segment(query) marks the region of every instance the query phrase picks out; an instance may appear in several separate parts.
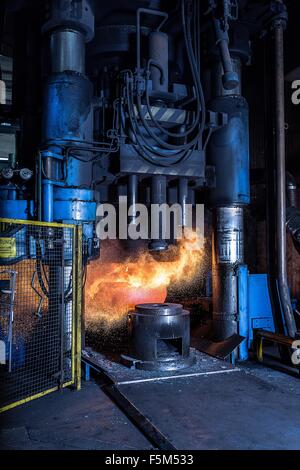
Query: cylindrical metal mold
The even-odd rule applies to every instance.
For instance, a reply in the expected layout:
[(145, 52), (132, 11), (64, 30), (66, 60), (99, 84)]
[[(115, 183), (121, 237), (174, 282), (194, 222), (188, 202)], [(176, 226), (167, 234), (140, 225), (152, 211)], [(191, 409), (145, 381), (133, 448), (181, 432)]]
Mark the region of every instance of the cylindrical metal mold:
[(62, 30), (56, 30), (52, 32), (50, 40), (51, 58), (52, 63), (51, 64), (52, 73), (58, 73), (66, 71), (71, 71), (83, 74), (85, 73), (85, 36), (80, 32), (75, 30), (66, 29)]
[(147, 304), (137, 305), (135, 311), (129, 312), (129, 322), (132, 341), (132, 348), (130, 360), (137, 368), (147, 370), (175, 370), (190, 366), (195, 360), (194, 356), (190, 351), (190, 316), (189, 312), (183, 309), (182, 305), (165, 303), (167, 304)]

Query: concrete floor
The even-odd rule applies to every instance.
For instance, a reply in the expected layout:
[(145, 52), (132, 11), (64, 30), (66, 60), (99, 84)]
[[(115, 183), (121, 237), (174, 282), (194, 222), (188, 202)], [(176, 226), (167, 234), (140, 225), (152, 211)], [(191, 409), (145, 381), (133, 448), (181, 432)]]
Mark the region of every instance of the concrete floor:
[(300, 420), (299, 395), (293, 395), (257, 377), (241, 371), (229, 374), (209, 375), (200, 378), (194, 377), (172, 381), (128, 385), (120, 386), (121, 391), (131, 400), (135, 402), (135, 406), (153, 422), (165, 436), (177, 449), (224, 450), (283, 450), (287, 449), (291, 450), (300, 449)]
[(43, 398), (28, 403), (0, 415), (0, 450), (18, 449), (23, 450), (112, 450), (116, 449), (125, 450), (150, 449), (151, 445), (135, 427), (111, 401), (94, 382), (84, 382), (82, 391), (78, 392), (66, 389), (62, 392), (53, 393)]
[[(298, 378), (294, 378), (261, 366), (248, 364), (239, 371), (197, 377), (179, 378), (143, 383), (120, 385), (120, 389), (153, 423), (171, 442), (177, 449), (300, 449), (300, 383)], [(32, 402), (1, 415), (1, 433), (0, 437), (1, 449), (88, 449), (121, 450), (150, 449), (151, 445), (144, 437), (127, 419), (94, 382), (84, 383), (81, 392), (66, 390)]]

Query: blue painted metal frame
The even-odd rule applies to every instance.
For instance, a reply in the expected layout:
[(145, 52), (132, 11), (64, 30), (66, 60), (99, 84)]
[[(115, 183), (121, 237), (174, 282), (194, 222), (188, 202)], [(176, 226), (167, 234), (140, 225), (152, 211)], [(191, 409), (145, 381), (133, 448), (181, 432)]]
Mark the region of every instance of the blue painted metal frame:
[(248, 271), (247, 266), (240, 266), (237, 273), (238, 291), (238, 303), (239, 325), (239, 334), (245, 337), (247, 339), (239, 346), (239, 359), (243, 361), (248, 359), (249, 355), (248, 350), (252, 348), (253, 338), (253, 333), (254, 329), (264, 329), (268, 331), (275, 332), (273, 314), (269, 291), (268, 278), (268, 274), (249, 274)]
[(248, 278), (248, 300), (249, 322), (248, 348), (252, 347), (253, 337), (253, 329), (264, 329), (268, 331), (275, 332), (275, 329), (272, 308), (269, 291), (268, 278), (268, 274), (250, 274)]
[(34, 215), (34, 201), (20, 200), (0, 199), (0, 218), (4, 218), (24, 220), (29, 220), (33, 219)]
[(243, 361), (248, 359), (249, 355), (248, 350), (249, 324), (249, 315), (248, 306), (249, 302), (248, 299), (248, 269), (246, 265), (241, 265), (238, 269), (238, 307), (239, 321), (238, 326), (240, 335), (246, 338), (239, 347), (239, 359)]
[(249, 160), (249, 114), (247, 101), (243, 97), (237, 96), (216, 97), (210, 104), (210, 110), (217, 112), (222, 112), (228, 114), (228, 124), (214, 132), (210, 140), (209, 146), (210, 164), (214, 165), (216, 170), (216, 187), (210, 191), (211, 201), (214, 206), (230, 206), (234, 204), (243, 205), (250, 204)]
[[(75, 72), (66, 71), (51, 76), (47, 80), (44, 91), (44, 109), (42, 130), (44, 143), (46, 147), (41, 153), (42, 161), (42, 167), (46, 167), (47, 159), (52, 159), (53, 167), (63, 169), (62, 174), (53, 176), (43, 174), (42, 191), (42, 216), (44, 221), (77, 224), (83, 225), (83, 237), (88, 246), (89, 255), (93, 254), (93, 245), (96, 217), (96, 204), (93, 190), (88, 188), (83, 183), (83, 173), (91, 171), (92, 163), (83, 163), (73, 155), (80, 149), (81, 159), (85, 157), (89, 162), (88, 143), (93, 140), (92, 125), (92, 101), (93, 91), (91, 83), (87, 77)], [(74, 152), (68, 151), (72, 148)], [(67, 146), (69, 149), (66, 154)]]

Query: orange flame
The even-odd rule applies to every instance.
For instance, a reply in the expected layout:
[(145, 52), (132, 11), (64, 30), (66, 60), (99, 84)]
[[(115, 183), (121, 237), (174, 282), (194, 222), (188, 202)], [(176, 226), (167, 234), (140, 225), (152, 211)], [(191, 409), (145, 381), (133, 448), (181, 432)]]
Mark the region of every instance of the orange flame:
[(200, 269), (203, 258), (203, 249), (199, 248), (198, 240), (196, 235), (192, 238), (183, 240), (176, 246), (169, 248), (166, 261), (158, 261), (148, 252), (142, 252), (137, 259), (128, 258), (124, 263), (109, 263), (98, 260), (91, 263), (88, 268), (85, 293), (85, 313), (87, 325), (102, 322), (107, 323), (108, 326), (123, 319), (130, 309), (139, 303), (163, 303), (166, 299), (168, 286), (172, 283), (192, 281), (195, 276)]

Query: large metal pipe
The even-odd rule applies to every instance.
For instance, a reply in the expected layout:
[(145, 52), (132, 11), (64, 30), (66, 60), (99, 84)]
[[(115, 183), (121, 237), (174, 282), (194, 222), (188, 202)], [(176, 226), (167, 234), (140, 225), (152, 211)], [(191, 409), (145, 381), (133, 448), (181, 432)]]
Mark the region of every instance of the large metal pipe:
[(281, 305), (285, 320), (287, 331), (290, 337), (294, 337), (296, 332), (296, 325), (293, 313), (287, 279), (286, 250), (286, 168), (285, 137), (285, 108), (284, 85), (284, 39), (283, 37), (284, 29), (282, 21), (277, 21), (274, 26), (275, 54), (275, 129), (276, 150), (277, 170), (277, 255), (278, 285)]
[(183, 177), (179, 179), (178, 196), (179, 203), (181, 207), (182, 213), (182, 219), (181, 224), (183, 228), (183, 229), (189, 227), (188, 212), (187, 208), (189, 191), (188, 184), (188, 179)]
[(130, 217), (129, 218), (128, 223), (132, 225), (136, 225), (136, 219), (138, 199), (138, 179), (137, 175), (129, 175), (128, 180), (128, 206), (131, 207), (134, 215)]
[[(249, 203), (250, 199), (249, 166), (249, 137), (248, 106), (246, 101), (241, 95), (241, 86), (237, 86), (234, 90), (225, 90), (222, 81), (223, 68), (221, 63), (215, 65), (212, 76), (215, 98), (210, 104), (211, 110), (228, 113), (228, 124), (213, 134), (209, 147), (210, 163), (214, 165), (216, 170), (216, 188), (211, 191), (210, 198), (214, 211), (213, 259), (212, 268), (213, 303), (213, 336), (215, 341), (223, 341), (238, 332), (238, 281), (237, 268), (244, 263), (244, 246), (243, 207)], [(233, 63), (241, 85), (241, 61), (237, 56)]]
[[(92, 177), (92, 163), (82, 163), (82, 159), (90, 160), (90, 153), (80, 151), (81, 160), (73, 157), (73, 149), (68, 154), (67, 158), (56, 157), (61, 151), (61, 143), (69, 142), (72, 147), (82, 147), (84, 143), (88, 143), (93, 140), (92, 103), (92, 84), (85, 75), (85, 43), (92, 39), (94, 34), (94, 15), (88, 0), (79, 0), (76, 4), (76, 16), (74, 12), (74, 2), (70, 0), (53, 0), (48, 4), (47, 21), (41, 29), (49, 36), (51, 55), (51, 72), (45, 84), (44, 91), (42, 130), (43, 147), (47, 146), (47, 150), (41, 152), (42, 168), (48, 170), (44, 174), (43, 183), (45, 204), (42, 217), (55, 220), (55, 213), (56, 209), (61, 213), (61, 204), (56, 204), (56, 194), (59, 190), (61, 199), (62, 191), (66, 190), (69, 194), (69, 188), (85, 187), (89, 185)], [(76, 223), (85, 219), (77, 208), (78, 204), (74, 198), (68, 198), (69, 203), (73, 208), (71, 220), (75, 219)], [(85, 202), (80, 208), (83, 213), (88, 206)], [(66, 218), (71, 211), (67, 213), (58, 220), (70, 220)]]

